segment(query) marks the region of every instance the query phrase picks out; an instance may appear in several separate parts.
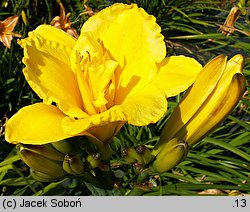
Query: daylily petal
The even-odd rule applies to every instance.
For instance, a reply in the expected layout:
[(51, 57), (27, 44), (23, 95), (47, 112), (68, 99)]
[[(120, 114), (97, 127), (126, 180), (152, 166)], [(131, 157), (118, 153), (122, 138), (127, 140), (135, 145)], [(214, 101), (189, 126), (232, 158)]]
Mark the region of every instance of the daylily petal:
[(121, 4), (115, 4), (101, 11), (87, 20), (82, 27), (82, 33), (86, 32), (90, 32), (95, 36), (98, 41), (103, 42), (104, 47), (108, 50), (112, 58), (119, 63), (120, 68), (116, 69), (116, 85), (118, 94), (116, 97), (115, 104), (121, 104), (127, 96), (131, 96), (138, 92), (154, 78), (157, 72), (155, 65), (156, 62), (161, 62), (164, 58), (166, 54), (166, 49), (162, 34), (160, 34), (161, 29), (156, 23), (156, 19), (152, 16), (148, 15), (142, 8), (138, 8), (136, 4), (127, 5), (119, 3)]
[(157, 122), (164, 114), (167, 109), (167, 101), (165, 95), (162, 91), (157, 88), (152, 86), (149, 86), (137, 94), (129, 98), (121, 105), (117, 105), (102, 113), (90, 116), (88, 118), (78, 119), (77, 120), (66, 116), (63, 120), (63, 128), (65, 133), (73, 135), (79, 134), (84, 132), (92, 127), (105, 125), (114, 122), (126, 121), (130, 124), (140, 126), (148, 125), (148, 124)]
[(94, 104), (96, 107), (100, 107), (107, 104), (107, 99), (106, 101), (105, 94), (106, 88), (109, 84), (114, 72), (116, 67), (117, 67), (117, 63), (111, 60), (107, 60), (101, 65), (97, 67), (96, 68), (96, 69), (89, 72), (89, 79), (92, 86), (92, 92), (95, 99)]
[(1, 35), (0, 33), (0, 41), (8, 48), (10, 48), (12, 39), (13, 39), (12, 35), (3, 34)]
[(124, 124), (126, 122), (119, 121), (121, 122), (117, 121), (119, 122), (112, 122), (108, 124), (100, 126), (96, 126), (91, 128), (86, 131), (86, 135), (90, 136), (94, 142), (107, 143), (111, 142), (113, 138), (121, 128)]
[(5, 28), (5, 32), (11, 32), (13, 31), (15, 27), (18, 22), (18, 16), (11, 16), (7, 18), (1, 23), (3, 23)]
[(159, 71), (155, 80), (154, 79), (154, 84), (165, 92), (166, 97), (174, 96), (184, 91), (195, 81), (197, 74), (201, 71), (202, 67), (200, 63), (199, 63), (194, 59), (189, 57), (181, 56), (173, 56), (165, 58), (161, 63), (158, 64), (159, 70)]
[(133, 96), (130, 97), (125, 100), (122, 105), (120, 105), (121, 109), (125, 115), (128, 122), (130, 124), (138, 126), (143, 126), (148, 125), (148, 124), (157, 122), (160, 118), (162, 118), (165, 113), (167, 110), (167, 102), (165, 94), (160, 90), (156, 87), (150, 85), (145, 88)]
[(106, 99), (106, 96), (111, 97), (107, 94), (105, 97), (106, 90), (109, 86), (114, 75), (117, 66), (117, 62), (110, 59), (107, 52), (103, 47), (102, 44), (95, 40), (95, 37), (90, 33), (82, 33), (76, 43), (71, 55), (71, 65), (73, 69), (76, 74), (83, 101), (83, 103), (85, 110), (88, 114), (95, 114), (106, 110), (106, 105), (111, 98)]
[(52, 142), (57, 141), (70, 137), (71, 136), (64, 133), (62, 127), (62, 120), (65, 116), (65, 114), (61, 112), (58, 108), (52, 105), (47, 105), (43, 103), (37, 103), (32, 105), (24, 107), (21, 109), (13, 116), (9, 119), (6, 125), (5, 138), (8, 142), (14, 143), (33, 144), (44, 144)]
[(62, 111), (68, 115), (75, 117), (85, 117), (86, 115), (82, 110), (82, 100), (76, 78), (70, 66), (70, 55), (76, 40), (63, 31), (51, 26), (42, 25), (32, 32), (29, 33), (29, 37), (23, 40), (19, 41), (20, 45), (24, 48), (24, 57), (23, 61), (26, 66), (23, 70), (26, 79), (34, 91), (48, 104), (55, 102)]
[[(64, 50), (65, 51), (67, 52), (67, 58), (69, 57), (74, 46), (76, 41), (76, 39), (71, 36), (68, 35), (68, 34), (61, 30), (49, 25), (41, 25), (35, 29), (35, 33), (38, 35), (39, 35), (45, 39), (45, 40), (49, 40), (57, 43), (69, 47)], [(62, 57), (63, 58), (64, 54)]]
[(119, 106), (115, 106), (110, 109), (102, 113), (93, 115), (86, 118), (78, 119), (71, 118), (69, 117), (65, 117), (62, 122), (64, 132), (67, 134), (74, 135), (85, 133), (85, 131), (86, 131), (92, 127), (98, 126), (102, 126), (108, 124), (112, 123), (110, 122), (124, 121), (126, 120), (124, 115)]

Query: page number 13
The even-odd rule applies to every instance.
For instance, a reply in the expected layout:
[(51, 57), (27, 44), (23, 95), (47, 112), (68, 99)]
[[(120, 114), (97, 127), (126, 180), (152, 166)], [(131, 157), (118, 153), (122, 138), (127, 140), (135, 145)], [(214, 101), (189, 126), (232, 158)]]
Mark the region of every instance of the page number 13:
[(235, 207), (246, 207), (247, 206), (247, 202), (246, 199), (237, 199), (233, 202), (236, 203), (232, 206)]

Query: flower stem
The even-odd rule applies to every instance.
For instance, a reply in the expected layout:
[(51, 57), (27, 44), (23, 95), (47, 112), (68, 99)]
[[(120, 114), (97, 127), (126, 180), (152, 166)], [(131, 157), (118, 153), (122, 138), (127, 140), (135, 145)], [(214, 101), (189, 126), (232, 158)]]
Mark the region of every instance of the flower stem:
[(112, 150), (109, 144), (99, 143), (98, 145), (96, 142), (96, 146), (98, 151), (101, 155), (102, 160), (107, 161), (109, 161), (112, 155)]
[(135, 187), (126, 195), (129, 196), (140, 196), (144, 194), (145, 192), (145, 191), (136, 187)]

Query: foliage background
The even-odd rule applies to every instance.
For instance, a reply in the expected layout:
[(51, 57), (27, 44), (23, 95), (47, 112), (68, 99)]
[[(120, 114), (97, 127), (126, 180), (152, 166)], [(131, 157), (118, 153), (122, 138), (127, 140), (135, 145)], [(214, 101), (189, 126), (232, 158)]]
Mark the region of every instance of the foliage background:
[[(59, 182), (47, 183), (40, 183), (31, 178), (27, 166), (21, 162), (16, 154), (15, 146), (7, 143), (4, 139), (4, 127), (6, 120), (22, 107), (40, 101), (36, 95), (30, 88), (24, 78), (22, 71), (23, 66), (22, 62), (23, 52), (16, 42), (16, 38), (14, 38), (10, 49), (5, 48), (0, 42), (0, 160), (0, 195), (245, 195), (250, 194), (250, 125), (249, 104), (250, 60), (250, 39), (249, 35), (250, 27), (249, 17), (250, 13), (250, 2), (246, 0), (237, 1), (231, 0), (222, 0), (218, 1), (208, 0), (125, 0), (121, 1), (111, 0), (61, 0), (67, 12), (69, 12), (73, 27), (79, 32), (82, 24), (87, 20), (90, 14), (86, 9), (87, 5), (94, 13), (116, 2), (131, 3), (136, 3), (150, 14), (154, 15), (162, 29), (167, 47), (168, 55), (181, 54), (193, 57), (203, 64), (218, 54), (224, 54), (230, 57), (238, 53), (244, 54), (245, 60), (245, 65), (243, 73), (246, 77), (246, 91), (238, 105), (229, 117), (211, 134), (191, 149), (186, 159), (172, 170), (157, 176), (150, 176), (145, 180), (141, 182), (141, 176), (136, 172), (135, 168), (125, 163), (121, 156), (121, 148), (128, 145), (134, 147), (139, 144), (144, 144), (151, 149), (158, 139), (162, 128), (170, 113), (180, 100), (183, 94), (170, 99), (168, 112), (158, 123), (144, 127), (137, 127), (125, 125), (112, 143), (113, 154), (111, 163), (114, 174), (115, 186), (114, 190), (107, 190), (94, 187), (79, 178), (67, 178)], [(49, 24), (54, 16), (59, 15), (59, 1), (51, 0), (1, 0), (0, 5), (0, 21), (12, 15), (18, 15), (20, 19), (14, 31), (24, 36), (39, 25), (45, 23)], [(218, 29), (224, 22), (231, 8), (235, 5), (239, 6), (242, 13), (234, 27), (242, 31), (236, 31), (229, 36), (223, 35)]]

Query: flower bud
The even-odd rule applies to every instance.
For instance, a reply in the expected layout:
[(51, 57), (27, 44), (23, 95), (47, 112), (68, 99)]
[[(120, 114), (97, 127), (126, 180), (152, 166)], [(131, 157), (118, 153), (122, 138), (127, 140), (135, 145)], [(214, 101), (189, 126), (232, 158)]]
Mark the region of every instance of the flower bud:
[(151, 161), (153, 157), (150, 150), (145, 146), (144, 145), (140, 145), (136, 147), (136, 151), (141, 157), (143, 161), (143, 164), (147, 164)]
[[(166, 151), (171, 148), (172, 142), (177, 138), (182, 141), (187, 143), (190, 148), (215, 129), (232, 111), (242, 97), (245, 87), (245, 79), (242, 74), (243, 64), (243, 57), (240, 55), (236, 55), (228, 61), (226, 57), (222, 55), (220, 55), (209, 62), (198, 75), (193, 85), (188, 90), (183, 98), (169, 118), (165, 125), (160, 137), (159, 141), (151, 153), (157, 158), (155, 164), (159, 164), (161, 160), (164, 161), (164, 157), (168, 158), (172, 157), (173, 153)], [(182, 150), (174, 144), (172, 151), (177, 152), (176, 154), (180, 156), (179, 162), (182, 160)], [(161, 169), (167, 171), (170, 167), (166, 167)], [(173, 161), (178, 161), (175, 155)], [(176, 162), (172, 164), (177, 164)]]
[(88, 163), (89, 167), (89, 168), (93, 169), (99, 166), (101, 162), (101, 157), (100, 153), (92, 153), (94, 154), (89, 154), (86, 159)]
[[(19, 155), (22, 161), (26, 163), (29, 167), (36, 171), (43, 173), (52, 177), (53, 178), (60, 178), (64, 176), (65, 175), (65, 171), (63, 170), (62, 165), (61, 154), (58, 154), (47, 148), (49, 146), (43, 147), (39, 145), (27, 145), (27, 148), (25, 145), (19, 144), (16, 147)], [(43, 150), (50, 150), (48, 152), (47, 152)], [(55, 153), (55, 155), (51, 154)]]
[(138, 154), (138, 153), (134, 148), (130, 147), (127, 147), (123, 148), (121, 153), (123, 158), (129, 163), (140, 162), (138, 163), (143, 164), (143, 160), (140, 154)]
[(156, 157), (151, 167), (152, 170), (156, 172), (161, 173), (171, 169), (180, 163), (186, 156), (188, 152), (188, 144), (176, 138), (175, 138), (170, 141), (167, 144)]
[(42, 182), (51, 182), (56, 180), (59, 178), (53, 177), (51, 176), (41, 172), (37, 171), (36, 171), (31, 168), (30, 171), (30, 175), (36, 180)]
[(63, 164), (63, 168), (67, 173), (75, 175), (78, 174), (82, 174), (84, 171), (84, 164), (81, 158), (79, 157), (81, 156), (75, 155), (71, 155), (67, 154), (64, 159)]

